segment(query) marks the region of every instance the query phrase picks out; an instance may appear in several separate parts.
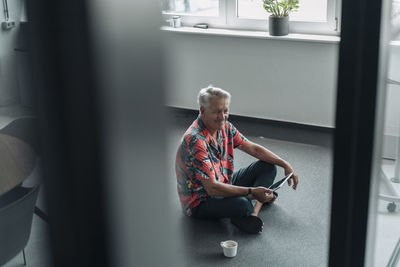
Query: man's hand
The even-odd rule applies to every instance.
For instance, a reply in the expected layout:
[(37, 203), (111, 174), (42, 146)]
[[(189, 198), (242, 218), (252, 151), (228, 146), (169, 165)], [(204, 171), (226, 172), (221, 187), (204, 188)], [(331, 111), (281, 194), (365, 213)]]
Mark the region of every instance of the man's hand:
[(275, 197), (272, 190), (260, 186), (252, 189), (252, 194), (259, 202), (263, 203), (267, 202), (271, 202), (272, 199), (273, 201)]
[(293, 174), (288, 180), (288, 184), (290, 187), (293, 181), (293, 185), (292, 187), (295, 191), (296, 190), (298, 182), (298, 176), (294, 171), (292, 167), (288, 162), (287, 164), (284, 168), (285, 175), (287, 175), (293, 172)]

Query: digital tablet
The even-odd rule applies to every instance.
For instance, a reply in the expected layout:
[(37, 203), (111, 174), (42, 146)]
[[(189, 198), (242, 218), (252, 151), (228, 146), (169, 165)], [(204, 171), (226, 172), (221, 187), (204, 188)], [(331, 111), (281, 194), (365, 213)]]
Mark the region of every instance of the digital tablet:
[(270, 189), (274, 191), (275, 191), (282, 187), (285, 183), (293, 174), (293, 172), (289, 174), (282, 179), (275, 183), (271, 185), (268, 189)]

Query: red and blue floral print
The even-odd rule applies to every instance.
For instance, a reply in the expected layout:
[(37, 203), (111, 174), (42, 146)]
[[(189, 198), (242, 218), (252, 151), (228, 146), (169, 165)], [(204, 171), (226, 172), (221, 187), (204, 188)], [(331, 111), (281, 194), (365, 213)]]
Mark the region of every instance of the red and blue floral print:
[(226, 183), (230, 183), (234, 169), (234, 148), (245, 145), (248, 141), (231, 123), (227, 121), (223, 130), (219, 130), (217, 141), (213, 139), (199, 116), (186, 131), (178, 148), (175, 165), (177, 180), (177, 188), (183, 210), (188, 216), (192, 216), (192, 209), (199, 205), (203, 201), (209, 197), (205, 189), (202, 184), (201, 180), (206, 179), (215, 179), (220, 182)]

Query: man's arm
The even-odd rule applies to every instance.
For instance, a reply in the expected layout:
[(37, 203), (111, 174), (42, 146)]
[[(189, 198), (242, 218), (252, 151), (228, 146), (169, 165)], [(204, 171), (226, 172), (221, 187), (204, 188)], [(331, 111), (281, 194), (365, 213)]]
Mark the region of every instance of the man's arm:
[(239, 147), (239, 149), (248, 154), (258, 159), (281, 167), (284, 169), (285, 175), (287, 175), (292, 172), (294, 172), (293, 173), (292, 177), (288, 180), (289, 187), (291, 184), (291, 179), (293, 182), (293, 189), (296, 189), (298, 182), (298, 176), (294, 171), (292, 167), (289, 163), (278, 156), (269, 150), (262, 146), (250, 141), (248, 141), (248, 143)]
[[(208, 179), (202, 180), (202, 183), (208, 195), (213, 196), (231, 197), (232, 196), (246, 196), (248, 193), (248, 187), (238, 186), (233, 185), (229, 184), (226, 184), (219, 182), (212, 178)], [(269, 201), (274, 197), (271, 190), (264, 187), (252, 187), (252, 194), (256, 199), (262, 203)]]

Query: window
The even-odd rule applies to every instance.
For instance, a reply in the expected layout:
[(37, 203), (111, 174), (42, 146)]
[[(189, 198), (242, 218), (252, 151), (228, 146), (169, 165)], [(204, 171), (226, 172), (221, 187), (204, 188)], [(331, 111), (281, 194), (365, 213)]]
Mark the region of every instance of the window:
[(188, 15), (196, 16), (215, 17), (219, 17), (219, 0), (164, 0), (163, 3), (163, 10), (167, 13), (181, 14)]
[[(323, 22), (327, 20), (327, 1), (315, 0), (299, 0), (299, 11), (293, 12), (290, 16), (291, 21), (300, 21), (319, 22)], [(257, 19), (264, 19), (270, 15), (264, 11), (263, 6), (263, 2), (260, 0), (238, 0), (237, 8), (238, 18)]]
[[(212, 27), (219, 28), (257, 30), (264, 31), (268, 30), (268, 18), (269, 14), (264, 10), (262, 0), (163, 0), (162, 5), (163, 15), (166, 20), (173, 15), (178, 15), (182, 16), (182, 22), (184, 26), (192, 26), (197, 23), (207, 23)], [(339, 21), (340, 0), (299, 0), (299, 10), (290, 14), (290, 31), (293, 33), (301, 33), (338, 35)]]
[(393, 0), (392, 5), (391, 23), (392, 39), (393, 40), (400, 40), (400, 0)]

